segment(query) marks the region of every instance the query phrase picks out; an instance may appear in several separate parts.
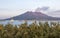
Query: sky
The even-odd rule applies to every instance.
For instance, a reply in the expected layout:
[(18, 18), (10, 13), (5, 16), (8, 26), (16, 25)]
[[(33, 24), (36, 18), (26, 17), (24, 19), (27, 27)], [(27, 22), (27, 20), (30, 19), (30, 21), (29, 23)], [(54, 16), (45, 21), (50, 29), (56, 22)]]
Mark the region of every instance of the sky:
[(44, 11), (45, 10), (42, 10), (43, 12), (44, 13), (51, 16), (56, 17), (60, 17), (60, 0), (0, 0), (0, 19), (8, 18), (11, 17), (19, 15), (25, 13), (27, 11), (34, 11), (36, 8), (41, 7), (39, 8), (49, 7), (49, 9)]

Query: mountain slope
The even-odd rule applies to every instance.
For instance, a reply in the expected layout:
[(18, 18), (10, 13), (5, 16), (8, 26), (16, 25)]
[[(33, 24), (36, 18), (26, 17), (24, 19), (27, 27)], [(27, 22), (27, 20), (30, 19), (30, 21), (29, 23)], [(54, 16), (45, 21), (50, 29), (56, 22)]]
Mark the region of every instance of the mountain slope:
[(7, 20), (12, 20), (10, 19), (19, 20), (60, 20), (60, 18), (57, 18), (46, 15), (40, 12), (36, 12), (28, 11), (27, 12), (21, 15), (20, 15), (13, 17), (6, 19)]

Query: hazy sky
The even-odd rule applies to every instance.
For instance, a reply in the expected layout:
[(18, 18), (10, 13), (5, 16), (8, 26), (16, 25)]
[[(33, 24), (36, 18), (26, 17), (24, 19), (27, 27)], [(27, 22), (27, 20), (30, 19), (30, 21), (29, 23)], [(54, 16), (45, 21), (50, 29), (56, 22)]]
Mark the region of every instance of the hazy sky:
[[(5, 18), (18, 15), (23, 13), (29, 10), (34, 10), (38, 7), (42, 8), (44, 7), (48, 7), (50, 8), (46, 11), (49, 11), (45, 13), (52, 16), (54, 16), (59, 17), (60, 15), (60, 0), (0, 0), (0, 19), (3, 18)], [(57, 12), (53, 13), (55, 12), (51, 13), (49, 12), (51, 11), (58, 11), (58, 14)]]

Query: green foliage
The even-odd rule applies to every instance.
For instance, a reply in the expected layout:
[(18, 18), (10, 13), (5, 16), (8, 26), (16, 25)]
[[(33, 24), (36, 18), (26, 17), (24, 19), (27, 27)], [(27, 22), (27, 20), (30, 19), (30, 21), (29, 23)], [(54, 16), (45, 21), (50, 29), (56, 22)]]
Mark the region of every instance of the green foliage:
[[(11, 24), (8, 24), (4, 26), (5, 25), (0, 24), (0, 38), (60, 38), (60, 24), (58, 23), (51, 23), (49, 26), (48, 22), (43, 23), (39, 22), (39, 26), (36, 22), (35, 20), (35, 22), (31, 24), (28, 26), (27, 22), (26, 22), (23, 24), (16, 26), (18, 25), (15, 26)], [(52, 27), (52, 25), (53, 25), (53, 26)]]

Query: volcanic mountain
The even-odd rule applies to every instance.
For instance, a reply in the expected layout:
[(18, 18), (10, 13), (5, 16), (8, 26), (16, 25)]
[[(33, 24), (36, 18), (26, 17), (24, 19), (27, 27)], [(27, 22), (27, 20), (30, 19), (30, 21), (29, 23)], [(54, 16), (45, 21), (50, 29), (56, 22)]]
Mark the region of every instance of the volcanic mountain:
[(24, 14), (13, 17), (6, 19), (7, 20), (12, 20), (10, 19), (19, 20), (46, 20), (44, 21), (49, 20), (60, 20), (60, 18), (52, 17), (47, 15), (40, 12), (36, 12), (28, 11), (24, 13)]

